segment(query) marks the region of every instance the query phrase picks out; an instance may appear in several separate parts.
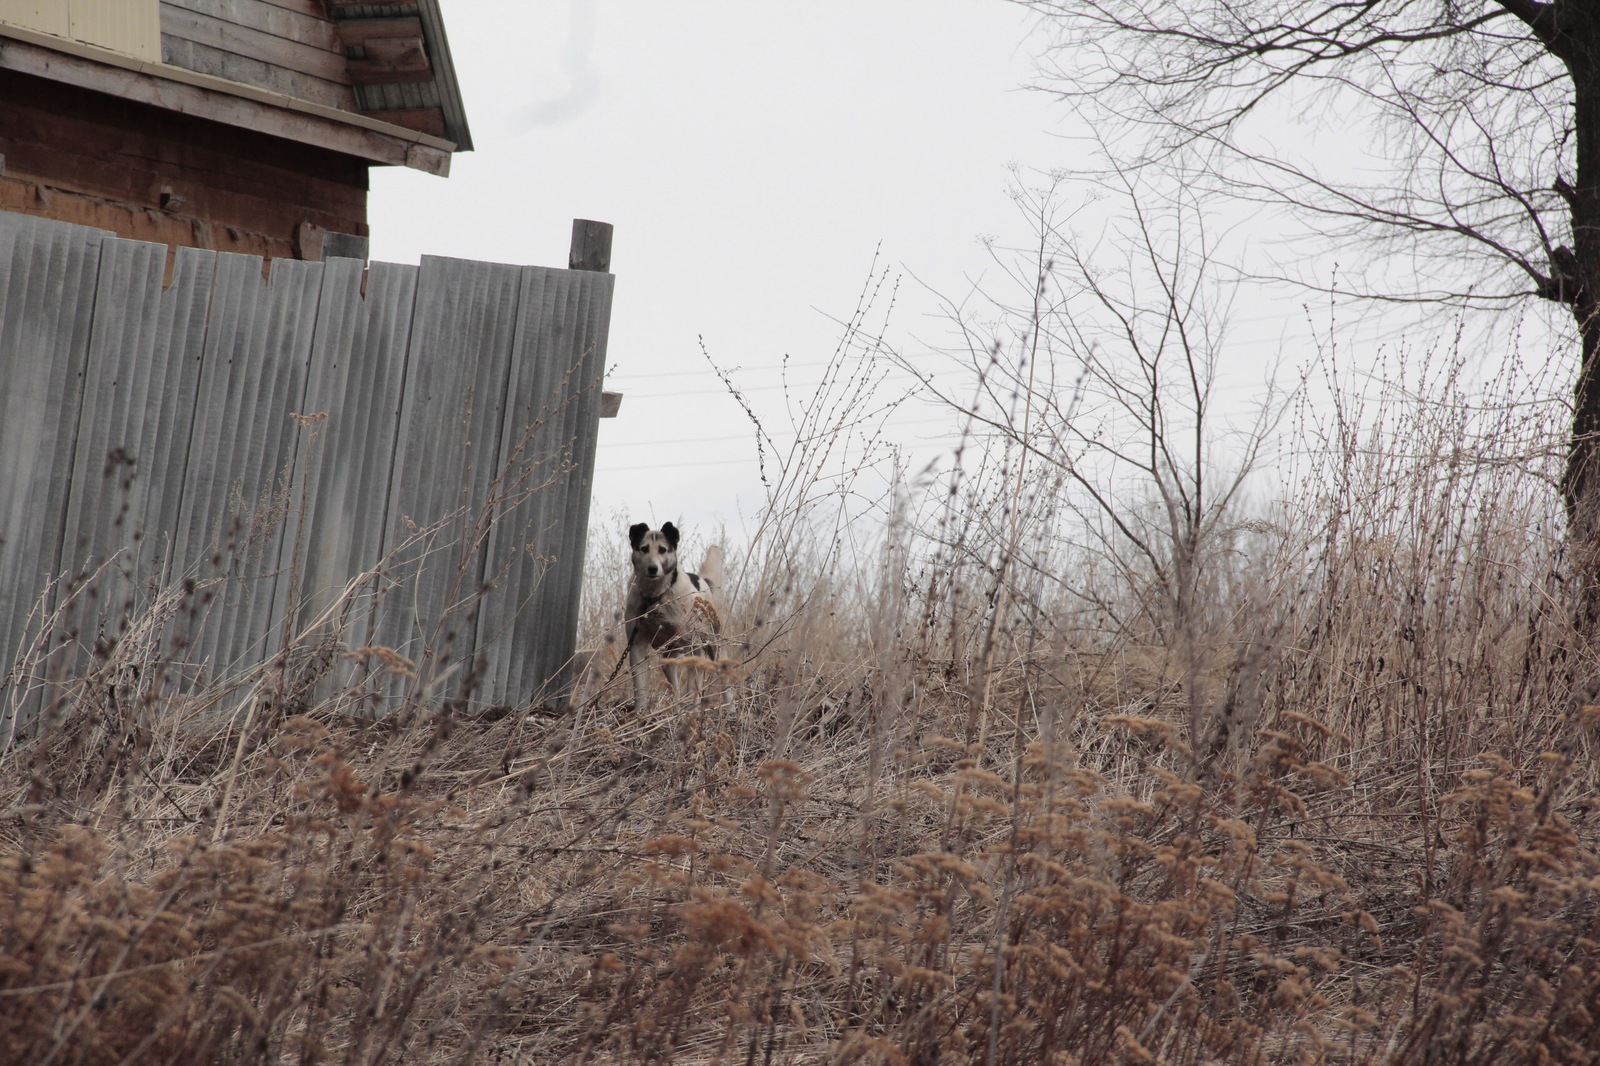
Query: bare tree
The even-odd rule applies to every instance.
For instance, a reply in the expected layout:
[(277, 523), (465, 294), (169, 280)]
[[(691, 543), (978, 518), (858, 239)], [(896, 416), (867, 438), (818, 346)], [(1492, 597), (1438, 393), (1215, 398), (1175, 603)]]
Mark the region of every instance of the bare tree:
[[(979, 306), (947, 305), (959, 341), (948, 353), (966, 366), (953, 387), (902, 359), (902, 366), (922, 376), (926, 395), (960, 414), (985, 462), (996, 458), (1007, 484), (999, 487), (1001, 521), (986, 535), (994, 580), (987, 631), (978, 653), (973, 704), (980, 719), (987, 713), (989, 667), (997, 620), (1028, 570), (1055, 574), (1070, 600), (1083, 603), (1124, 637), (1166, 649), (1185, 699), (1195, 756), (1205, 759), (1236, 738), (1239, 723), (1228, 720), (1245, 664), (1258, 658), (1271, 627), (1261, 615), (1240, 618), (1241, 601), (1224, 590), (1246, 511), (1242, 499), (1267, 450), (1287, 399), (1271, 370), (1251, 414), (1239, 424), (1217, 409), (1217, 376), (1234, 286), (1223, 280), (1200, 203), (1184, 191), (1166, 200), (1125, 172), (1116, 172), (1117, 183), (1089, 196), (1099, 225), (1082, 234), (1073, 225), (1076, 209), (1063, 201), (1061, 176), (1043, 189), (1016, 188), (1017, 203), (1034, 228), (1028, 248), (993, 250), (1004, 279), (978, 286)], [(1052, 551), (1057, 538), (1075, 544), (1116, 576), (1117, 594), (1087, 584)], [(1206, 694), (1207, 665), (1232, 658), (1227, 695), (1215, 701)]]
[[(1138, 143), (1123, 160), (1189, 168), (1240, 195), (1311, 212), (1331, 236), (1356, 234), (1404, 249), (1421, 270), (1397, 282), (1392, 270), (1377, 286), (1352, 288), (1382, 299), (1496, 307), (1535, 297), (1566, 307), (1582, 344), (1562, 490), (1574, 546), (1592, 545), (1600, 531), (1600, 185), (1600, 6), (1577, 0), (1130, 0), (1020, 0), (1056, 31), (1042, 85), (1086, 110), (1104, 136), (1134, 133)], [(1284, 104), (1304, 105), (1308, 91), (1326, 94), (1320, 114), (1380, 135), (1393, 169), (1375, 177), (1352, 176), (1293, 152), (1268, 147), (1253, 119)], [(1586, 600), (1595, 601), (1596, 552), (1583, 550)]]

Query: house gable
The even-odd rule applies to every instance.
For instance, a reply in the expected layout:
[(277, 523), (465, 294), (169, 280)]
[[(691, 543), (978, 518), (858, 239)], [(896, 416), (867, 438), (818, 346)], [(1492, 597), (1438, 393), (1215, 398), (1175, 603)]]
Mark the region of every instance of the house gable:
[(325, 253), (364, 254), (368, 167), (395, 164), (446, 176), (453, 154), (471, 145), (436, 0), (352, 4), (333, 0), (0, 0), (0, 167), (0, 208), (107, 228), (123, 236), (261, 255), (316, 259)]

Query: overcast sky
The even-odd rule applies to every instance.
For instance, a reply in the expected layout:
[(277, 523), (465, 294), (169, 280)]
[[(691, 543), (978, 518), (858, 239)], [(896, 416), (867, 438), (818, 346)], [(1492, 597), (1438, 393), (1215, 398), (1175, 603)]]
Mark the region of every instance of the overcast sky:
[[(606, 387), (625, 393), (620, 418), (602, 421), (594, 519), (747, 528), (762, 498), (750, 422), (712, 373), (700, 346), (739, 383), (776, 436), (786, 426), (778, 370), (786, 354), (802, 396), (829, 357), (877, 257), (901, 281), (890, 326), (901, 347), (943, 335), (936, 293), (957, 300), (991, 263), (982, 239), (1023, 240), (1027, 226), (1007, 194), (1012, 165), (1026, 173), (1073, 166), (1072, 115), (1048, 95), (1027, 90), (1039, 41), (1025, 12), (997, 0), (669, 4), (614, 0), (507, 5), (455, 0), (443, 12), (477, 150), (456, 156), (448, 180), (396, 168), (374, 170), (370, 212), (373, 259), (414, 263), (423, 253), (564, 267), (573, 217), (614, 223), (613, 271), (617, 278)], [(947, 424), (927, 413), (900, 419), (918, 461), (949, 447)], [(1269, 354), (1243, 355), (1246, 383)]]

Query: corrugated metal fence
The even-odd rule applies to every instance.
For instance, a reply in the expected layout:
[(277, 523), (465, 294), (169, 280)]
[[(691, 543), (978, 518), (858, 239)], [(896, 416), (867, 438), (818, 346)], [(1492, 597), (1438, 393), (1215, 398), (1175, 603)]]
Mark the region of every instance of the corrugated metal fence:
[[(61, 223), (0, 212), (0, 672), (0, 715), (21, 713), (56, 677), (67, 677), (165, 590), (194, 586), (175, 623), (189, 626), (172, 667), (191, 685), (273, 657), (290, 634), (323, 617), (326, 647), (389, 647), (418, 664), (419, 680), (394, 675), (374, 690), (388, 699), (426, 683), (437, 696), (469, 689), (475, 702), (513, 704), (554, 683), (573, 651), (613, 280), (611, 274), (428, 258), (418, 267), (334, 259), (321, 264), (275, 260), (266, 279), (256, 257), (180, 248), (165, 286), (168, 248)], [(363, 662), (340, 656), (345, 681)], [(2, 744), (14, 719), (0, 721)]]

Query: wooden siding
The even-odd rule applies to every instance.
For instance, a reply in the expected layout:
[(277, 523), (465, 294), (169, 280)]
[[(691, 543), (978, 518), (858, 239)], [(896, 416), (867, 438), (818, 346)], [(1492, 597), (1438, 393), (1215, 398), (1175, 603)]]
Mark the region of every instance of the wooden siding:
[[(444, 137), (450, 124), (442, 107), (437, 71), (416, 4), (332, 6), (332, 19), (316, 0), (161, 0), (161, 48), (164, 62), (343, 110), (360, 112), (388, 122)], [(458, 135), (465, 136), (465, 120), (458, 120)]]
[[(151, 104), (165, 111), (198, 115), (305, 143), (344, 151), (380, 165), (403, 165), (446, 175), (449, 153), (472, 148), (438, 5), (432, 1), (350, 6), (315, 0), (0, 0), (0, 34), (9, 43), (0, 64), (12, 70)], [(431, 144), (392, 127), (428, 134)]]
[(315, 4), (296, 5), (300, 10), (262, 0), (161, 0), (162, 58), (170, 64), (344, 110), (358, 108), (345, 67), (343, 47), (333, 22), (315, 13)]
[[(190, 7), (196, 0), (168, 0), (163, 6), (163, 21), (169, 36), (198, 44), (218, 52), (225, 52), (259, 59), (337, 86), (349, 85), (349, 80), (336, 36), (331, 33), (332, 25), (318, 20), (306, 19), (270, 7), (259, 10), (281, 13), (276, 19), (260, 19), (257, 26), (220, 17), (207, 5)], [(350, 98), (336, 89), (328, 92), (326, 101), (334, 106)]]
[(298, 240), (304, 224), (325, 231), (366, 236), (366, 165), (351, 157), (26, 76), (0, 71), (0, 95), (8, 104), (0, 113), (0, 152), (6, 159), (0, 178), (0, 209), (96, 226), (126, 237), (279, 258), (302, 258)]
[[(484, 704), (518, 704), (548, 684), (559, 691), (574, 643), (612, 280), (609, 274), (426, 258), (420, 268), (344, 261), (275, 264), (266, 278), (258, 258), (190, 249), (179, 251), (170, 284), (162, 285), (167, 248), (51, 221), (0, 213), (0, 366), (9, 384), (0, 400), (0, 470), (0, 672), (36, 637), (54, 650), (0, 681), (0, 713), (38, 704), (40, 692), (82, 668), (95, 642), (121, 639), (156, 587), (195, 586), (176, 669), (186, 683), (220, 679), (273, 658), (288, 632), (320, 616), (352, 578), (381, 567), (367, 595), (321, 634), (354, 649), (382, 642), (417, 663), (416, 679), (376, 678), (369, 691), (378, 703), (422, 690)], [(97, 575), (48, 633), (31, 607), (68, 603), (53, 577), (74, 588)], [(338, 682), (361, 683), (363, 663), (345, 661)]]

